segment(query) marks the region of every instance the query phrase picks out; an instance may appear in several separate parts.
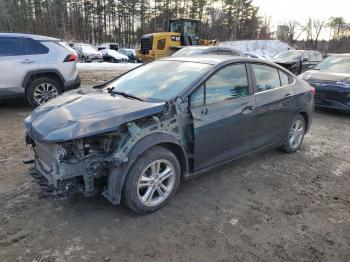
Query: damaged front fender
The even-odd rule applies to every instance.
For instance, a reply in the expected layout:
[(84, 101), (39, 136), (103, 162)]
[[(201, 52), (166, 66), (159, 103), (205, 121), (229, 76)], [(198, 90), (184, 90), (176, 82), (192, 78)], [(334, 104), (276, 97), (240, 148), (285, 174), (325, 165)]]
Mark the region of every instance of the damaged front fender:
[(122, 191), (126, 177), (130, 169), (137, 159), (144, 153), (148, 150), (157, 145), (162, 145), (169, 148), (170, 150), (174, 151), (182, 165), (183, 170), (181, 172), (186, 173), (188, 169), (188, 163), (186, 157), (185, 150), (179, 138), (173, 135), (162, 133), (158, 131), (145, 136), (136, 143), (133, 147), (131, 151), (125, 156), (124, 161), (121, 165), (116, 168), (111, 169), (108, 179), (107, 187), (103, 194), (112, 204), (119, 204), (121, 200), (122, 195)]

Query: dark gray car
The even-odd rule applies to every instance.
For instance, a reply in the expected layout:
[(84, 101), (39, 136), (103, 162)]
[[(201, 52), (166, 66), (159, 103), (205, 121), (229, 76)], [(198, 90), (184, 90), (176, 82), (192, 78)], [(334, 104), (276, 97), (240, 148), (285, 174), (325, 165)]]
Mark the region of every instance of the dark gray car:
[(307, 82), (316, 89), (315, 105), (319, 107), (334, 109), (345, 112), (350, 112), (350, 54), (340, 54), (329, 56), (322, 62), (312, 70), (306, 72), (299, 76), (299, 77)]
[(118, 204), (122, 201), (136, 212), (143, 213), (155, 211), (167, 203), (177, 190), (181, 178), (186, 178), (232, 160), (257, 152), (278, 147), (289, 153), (297, 151), (301, 145), (305, 134), (310, 128), (314, 105), (314, 89), (304, 81), (298, 79), (283, 68), (275, 64), (242, 57), (230, 58), (217, 56), (207, 57), (171, 58), (159, 60), (139, 67), (103, 85), (92, 88), (80, 89), (61, 96), (34, 111), (25, 121), (27, 132), (27, 143), (32, 145), (35, 156), (36, 177), (43, 178), (55, 194), (64, 195), (82, 191), (87, 197), (100, 192), (113, 204)]

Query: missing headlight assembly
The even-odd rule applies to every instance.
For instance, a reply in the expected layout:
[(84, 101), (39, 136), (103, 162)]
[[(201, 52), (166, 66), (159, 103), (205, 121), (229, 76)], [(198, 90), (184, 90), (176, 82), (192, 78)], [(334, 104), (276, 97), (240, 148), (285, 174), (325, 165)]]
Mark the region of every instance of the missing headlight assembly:
[(77, 193), (82, 193), (87, 197), (92, 196), (101, 191), (104, 196), (114, 204), (120, 203), (119, 191), (115, 189), (119, 187), (118, 183), (123, 183), (122, 174), (124, 175), (129, 165), (129, 154), (135, 145), (143, 138), (149, 135), (159, 133), (168, 134), (177, 139), (180, 139), (178, 121), (174, 115), (160, 114), (157, 116), (145, 117), (125, 124), (119, 127), (117, 131), (105, 134), (72, 140), (60, 143), (45, 143), (32, 140), (28, 135), (27, 142), (32, 145), (34, 156), (34, 164), (40, 179), (45, 178), (46, 183), (41, 183), (42, 186), (47, 185), (45, 189), (55, 196), (68, 196)]

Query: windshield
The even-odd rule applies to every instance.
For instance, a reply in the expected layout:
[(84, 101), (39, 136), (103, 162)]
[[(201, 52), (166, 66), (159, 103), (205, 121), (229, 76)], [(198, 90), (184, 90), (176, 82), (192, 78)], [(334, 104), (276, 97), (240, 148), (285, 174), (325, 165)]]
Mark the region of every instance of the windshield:
[(348, 57), (329, 57), (325, 59), (325, 60), (315, 67), (316, 70), (326, 70), (333, 71), (346, 72), (350, 72), (350, 56)]
[(202, 54), (204, 49), (200, 48), (185, 48), (183, 49), (182, 49), (174, 53), (172, 56), (186, 56), (197, 55)]
[(179, 61), (155, 61), (135, 69), (117, 79), (109, 84), (107, 88), (114, 88), (113, 91), (118, 92), (123, 92), (137, 97), (143, 100), (153, 102), (167, 101), (173, 98), (201, 76), (211, 67), (211, 65), (199, 63)]
[(280, 59), (285, 59), (296, 60), (301, 59), (302, 55), (303, 55), (303, 51), (297, 51), (293, 50), (295, 51), (288, 51), (282, 52), (276, 55), (275, 58)]

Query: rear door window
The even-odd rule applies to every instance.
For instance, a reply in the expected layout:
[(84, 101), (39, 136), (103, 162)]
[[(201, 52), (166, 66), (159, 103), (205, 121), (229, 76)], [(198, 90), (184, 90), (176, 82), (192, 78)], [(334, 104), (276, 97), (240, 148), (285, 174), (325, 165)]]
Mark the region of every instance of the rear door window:
[(34, 54), (45, 54), (49, 52), (49, 49), (41, 43), (32, 39), (28, 38), (27, 40), (29, 43), (32, 49)]
[(255, 76), (256, 84), (256, 91), (259, 92), (265, 91), (277, 88), (281, 86), (280, 80), (279, 73), (277, 69), (271, 66), (260, 64), (252, 64), (253, 71)]
[(0, 37), (0, 56), (15, 56), (20, 55), (22, 54), (21, 47), (21, 42), (20, 38), (12, 37)]

